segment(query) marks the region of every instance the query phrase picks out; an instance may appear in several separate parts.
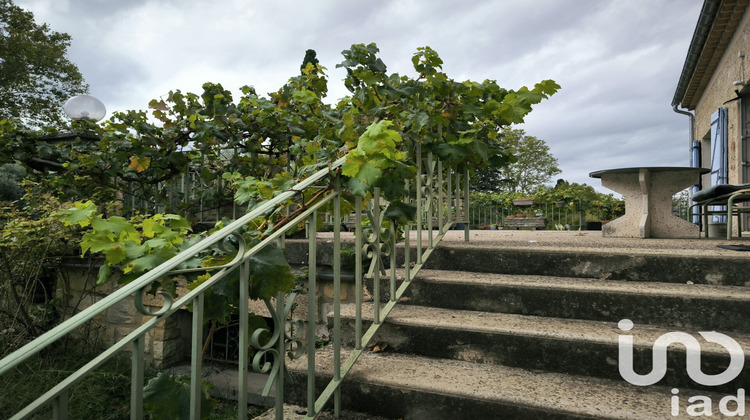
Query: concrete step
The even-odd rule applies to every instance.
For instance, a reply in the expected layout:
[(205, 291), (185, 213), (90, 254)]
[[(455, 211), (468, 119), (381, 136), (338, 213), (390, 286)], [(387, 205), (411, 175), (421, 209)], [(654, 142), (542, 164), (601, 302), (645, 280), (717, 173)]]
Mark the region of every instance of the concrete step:
[[(552, 276), (516, 275), (436, 270), (421, 270), (418, 276), (407, 291), (405, 302), (444, 308), (461, 309), (574, 319), (584, 319), (616, 322), (627, 317), (637, 324), (665, 325), (673, 327), (750, 333), (750, 288), (742, 286), (723, 286), (700, 284), (685, 284), (588, 279)], [(387, 290), (387, 283), (381, 283), (381, 290)]]
[[(697, 332), (717, 330), (736, 340), (743, 349), (745, 366), (750, 365), (750, 280), (746, 276), (750, 253), (716, 248), (718, 242), (695, 240), (616, 240), (582, 232), (488, 232), (471, 232), (472, 243), (464, 243), (462, 234), (450, 239), (450, 232), (433, 253), (403, 301), (393, 310), (374, 339), (385, 352), (365, 351), (342, 385), (345, 408), (392, 418), (431, 419), (629, 418), (634, 419), (693, 418), (685, 409), (690, 405), (701, 414), (696, 402), (711, 403), (712, 417), (721, 418), (719, 399), (738, 394), (750, 384), (750, 369), (745, 368), (734, 381), (715, 388), (693, 382), (686, 370), (686, 348), (679, 343), (668, 347), (667, 374), (657, 385), (638, 387), (625, 382), (619, 372), (620, 336), (634, 338), (633, 370), (644, 375), (652, 370), (654, 342), (668, 332), (688, 333), (700, 342), (701, 372), (715, 375), (725, 370), (731, 358), (723, 346), (705, 341)], [(290, 402), (303, 403), (306, 361), (293, 362), (290, 369), (297, 382)], [(319, 393), (331, 376), (331, 349), (325, 348), (317, 355)], [(344, 342), (353, 344), (353, 309), (344, 308)], [(324, 265), (332, 244), (319, 242), (319, 264)], [(636, 327), (626, 332), (617, 327), (621, 319), (633, 320)], [(388, 296), (386, 282), (381, 283), (381, 298)], [(372, 314), (372, 302), (362, 312)], [(743, 397), (739, 404), (746, 408), (749, 401)], [(671, 416), (673, 406), (679, 409), (679, 415)]]
[[(413, 420), (445, 420), (540, 419), (684, 419), (693, 418), (686, 413), (689, 398), (698, 394), (712, 399), (713, 418), (726, 418), (719, 411), (719, 401), (726, 395), (679, 388), (675, 403), (680, 414), (671, 416), (673, 389), (659, 386), (639, 387), (622, 382), (590, 377), (543, 372), (535, 372), (518, 368), (496, 365), (487, 365), (455, 360), (436, 359), (384, 352), (376, 353), (365, 351), (342, 384), (342, 401), (345, 408), (396, 419)], [(304, 357), (290, 363), (289, 371), (295, 383), (286, 386), (289, 402), (304, 406), (307, 361)], [(317, 352), (315, 359), (318, 394), (332, 376), (332, 353), (329, 346)], [(727, 409), (733, 409), (731, 402)]]
[(493, 244), (449, 242), (442, 242), (435, 250), (425, 267), (430, 269), (509, 274), (538, 275), (635, 281), (642, 282), (685, 283), (742, 286), (749, 285), (747, 274), (750, 253), (736, 252), (732, 254), (695, 250), (674, 249), (670, 250), (628, 248), (622, 249), (595, 248), (510, 246), (499, 248)]
[[(557, 372), (622, 380), (618, 367), (619, 353), (619, 334), (627, 334), (633, 337), (634, 368), (636, 372), (647, 373), (651, 371), (653, 356), (653, 345), (657, 338), (671, 330), (663, 328), (636, 324), (632, 331), (624, 332), (613, 322), (589, 321), (474, 311), (445, 309), (408, 305), (395, 307), (370, 343), (385, 342), (390, 351), (434, 358), (451, 359), (483, 364), (512, 366), (536, 371)], [(668, 353), (668, 373), (659, 384), (677, 387), (707, 388), (691, 380), (686, 371), (685, 346), (670, 346)], [(695, 331), (687, 330), (701, 343), (701, 370), (713, 374), (724, 372), (729, 362), (728, 352), (720, 345), (707, 342)], [(342, 308), (342, 332), (344, 344), (354, 346), (354, 306), (348, 305)], [(744, 370), (734, 381), (711, 389), (730, 392), (750, 382), (750, 370)], [(730, 335), (745, 351), (745, 364), (750, 366), (750, 334), (734, 333)], [(364, 326), (370, 327), (373, 310), (372, 303), (363, 306)]]
[[(747, 267), (750, 263), (750, 253), (719, 249), (717, 245), (743, 245), (747, 240), (721, 241), (702, 239), (689, 240), (657, 239), (603, 238), (600, 232), (514, 231), (471, 231), (471, 242), (463, 242), (463, 231), (446, 233), (446, 238), (435, 249), (425, 268), (507, 274), (522, 274), (621, 280), (647, 282), (684, 283), (747, 286), (750, 282), (746, 275)], [(307, 240), (291, 239), (286, 242), (287, 258), (291, 265), (307, 265)], [(318, 246), (318, 265), (331, 265), (333, 242), (328, 233), (319, 233)], [(345, 246), (353, 246), (354, 240), (352, 234), (341, 234)], [(397, 262), (403, 263), (403, 244), (397, 245)], [(416, 252), (413, 247), (410, 261), (416, 261)], [(417, 243), (412, 239), (412, 247)]]

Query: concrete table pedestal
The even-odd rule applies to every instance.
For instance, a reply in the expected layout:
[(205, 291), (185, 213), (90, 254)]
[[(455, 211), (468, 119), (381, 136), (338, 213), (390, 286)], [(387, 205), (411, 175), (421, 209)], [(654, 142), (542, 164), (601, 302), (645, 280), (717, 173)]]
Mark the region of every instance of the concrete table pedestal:
[(590, 177), (601, 178), (602, 185), (623, 195), (626, 207), (625, 215), (604, 225), (602, 229), (604, 237), (657, 238), (697, 238), (701, 235), (699, 226), (672, 215), (672, 195), (697, 183), (701, 174), (708, 172), (708, 169), (683, 167), (644, 167), (642, 168), (623, 168), (591, 172)]

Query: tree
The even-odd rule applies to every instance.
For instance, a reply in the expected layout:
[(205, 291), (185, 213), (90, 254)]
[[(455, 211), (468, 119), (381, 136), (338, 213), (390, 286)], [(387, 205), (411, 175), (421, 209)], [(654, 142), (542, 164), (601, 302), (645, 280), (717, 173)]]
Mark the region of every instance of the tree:
[(302, 74), (304, 74), (304, 70), (307, 68), (308, 64), (312, 64), (314, 68), (317, 71), (319, 67), (319, 61), (316, 57), (317, 55), (316, 51), (312, 49), (307, 49), (303, 61), (300, 67)]
[(506, 165), (500, 168), (489, 167), (477, 173), (474, 188), (478, 191), (501, 191), (518, 192), (529, 195), (538, 187), (551, 180), (554, 175), (561, 173), (557, 160), (551, 153), (545, 141), (536, 137), (526, 135), (525, 131), (521, 129), (504, 128), (499, 137), (494, 141), (492, 146), (503, 150), (511, 154), (515, 159)]
[(544, 186), (539, 186), (535, 192), (534, 197), (537, 202), (548, 203), (555, 203), (560, 205), (570, 212), (584, 212), (589, 214), (598, 220), (612, 220), (624, 215), (624, 201), (609, 194), (597, 192), (593, 187), (586, 184), (571, 183), (563, 179), (558, 179), (554, 187)]
[(5, 201), (14, 201), (19, 199), (23, 196), (24, 192), (23, 188), (19, 184), (22, 179), (26, 176), (26, 171), (20, 164), (6, 164), (4, 165), (0, 165), (0, 202)]
[(64, 121), (61, 107), (68, 98), (88, 91), (88, 87), (76, 65), (69, 61), (66, 55), (71, 39), (68, 34), (52, 31), (48, 25), (35, 23), (33, 14), (14, 5), (12, 0), (0, 0), (0, 119), (13, 119), (32, 127), (60, 125)]

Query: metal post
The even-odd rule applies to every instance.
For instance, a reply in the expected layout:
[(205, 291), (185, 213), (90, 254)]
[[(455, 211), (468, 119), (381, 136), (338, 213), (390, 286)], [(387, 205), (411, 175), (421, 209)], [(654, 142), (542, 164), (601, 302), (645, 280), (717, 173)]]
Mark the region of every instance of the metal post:
[(444, 205), (443, 182), (443, 174), (442, 161), (438, 160), (438, 179), (437, 183), (438, 187), (438, 200), (437, 198), (438, 206), (438, 228), (440, 232), (444, 232), (443, 227), (444, 229), (443, 210)]
[(143, 398), (144, 376), (144, 362), (145, 336), (141, 335), (133, 342), (131, 376), (131, 420), (142, 420), (144, 416), (143, 411)]
[(373, 274), (373, 317), (375, 325), (380, 323), (380, 268), (382, 261), (380, 235), (381, 228), (380, 209), (380, 188), (375, 186), (372, 199), (373, 207), (372, 215), (374, 220), (371, 220), (371, 226), (373, 230), (374, 237), (373, 248), (374, 267)]
[(416, 189), (417, 226), (417, 235), (416, 239), (417, 243), (416, 245), (417, 249), (417, 264), (422, 264), (423, 261), (422, 256), (422, 230), (423, 226), (422, 191), (422, 166), (421, 147), (421, 143), (417, 142), (416, 145), (416, 160), (417, 166)]
[(395, 220), (391, 220), (390, 226), (389, 233), (391, 244), (389, 257), (390, 263), (390, 281), (389, 300), (394, 303), (396, 299), (396, 265), (396, 239)]
[(201, 409), (202, 361), (203, 322), (204, 300), (204, 294), (200, 293), (193, 301), (193, 330), (191, 356), (191, 373), (190, 390), (191, 394), (190, 409), (190, 418), (200, 418)]
[[(238, 393), (237, 397), (238, 403), (238, 419), (247, 419), (247, 390), (248, 382), (247, 378), (248, 370), (249, 348), (249, 302), (249, 261), (245, 261), (240, 267), (239, 311), (240, 318), (239, 323), (239, 352), (238, 375)], [(280, 339), (283, 341), (283, 334)]]
[(355, 350), (362, 350), (362, 303), (363, 299), (362, 292), (362, 277), (363, 273), (362, 262), (363, 253), (362, 234), (362, 198), (356, 195), (355, 202), (355, 290)]
[(454, 212), (453, 194), (452, 187), (452, 170), (448, 168), (447, 178), (447, 182), (448, 204), (448, 220), (455, 223)]
[(317, 319), (316, 290), (317, 264), (316, 256), (317, 250), (317, 211), (313, 211), (308, 220), (309, 243), (308, 280), (308, 305), (307, 328), (306, 338), (307, 344), (308, 369), (307, 374), (307, 415), (311, 417), (315, 417), (315, 347), (316, 341), (315, 328)]
[(427, 206), (428, 228), (428, 248), (432, 249), (434, 246), (433, 232), (434, 198), (434, 182), (433, 178), (434, 174), (434, 161), (433, 154), (430, 152), (427, 157), (427, 183), (428, 185), (426, 194)]
[(53, 420), (67, 420), (69, 412), (69, 389), (66, 389), (53, 399)]
[(404, 257), (405, 277), (405, 281), (411, 281), (410, 252), (410, 223), (406, 223), (404, 231), (404, 242), (405, 240), (404, 249)]
[[(333, 366), (334, 372), (334, 381), (341, 381), (341, 364), (340, 360), (341, 344), (341, 325), (340, 306), (341, 284), (341, 240), (340, 236), (341, 220), (341, 207), (340, 182), (337, 177), (334, 181), (334, 185), (336, 196), (334, 199), (334, 245), (333, 254), (334, 288), (334, 327), (333, 336), (334, 358)], [(339, 419), (341, 410), (341, 388), (337, 387), (334, 393), (334, 416)]]
[(283, 292), (278, 292), (276, 299), (276, 318), (274, 324), (276, 328), (280, 328), (279, 334), (279, 338), (277, 342), (278, 363), (279, 369), (276, 374), (275, 383), (275, 420), (283, 420), (284, 416), (284, 378), (286, 374), (286, 368), (285, 364), (286, 358), (286, 342), (285, 338), (286, 328), (285, 295)]
[(465, 169), (464, 199), (464, 203), (463, 207), (464, 215), (464, 239), (467, 243), (470, 239), (470, 228), (469, 224), (470, 208), (470, 203), (469, 182), (470, 184), (469, 175), (469, 171)]
[(461, 188), (461, 174), (456, 169), (456, 188), (455, 192), (456, 200), (456, 217), (457, 223), (462, 223), (463, 221), (462, 201)]

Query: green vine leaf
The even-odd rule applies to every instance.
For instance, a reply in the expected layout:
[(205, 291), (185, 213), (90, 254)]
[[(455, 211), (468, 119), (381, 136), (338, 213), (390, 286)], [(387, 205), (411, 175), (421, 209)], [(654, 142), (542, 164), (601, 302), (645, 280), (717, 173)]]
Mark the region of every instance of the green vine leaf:
[[(186, 420), (190, 419), (190, 378), (185, 376), (175, 378), (160, 371), (156, 377), (150, 380), (144, 388), (143, 392), (144, 404), (144, 410), (153, 420)], [(200, 395), (201, 401), (201, 418), (207, 418), (210, 416), (213, 401), (208, 397), (207, 387), (203, 384)]]
[(109, 280), (112, 273), (110, 266), (106, 264), (102, 264), (104, 265), (101, 265), (98, 271), (97, 278), (97, 285), (101, 285), (106, 284)]
[(257, 253), (250, 259), (251, 269), (250, 299), (270, 299), (275, 296), (279, 292), (288, 292), (294, 286), (294, 277), (287, 261), (283, 250), (275, 247), (266, 247)]
[(410, 221), (415, 219), (417, 210), (415, 206), (402, 202), (393, 202), (388, 205), (383, 218), (396, 221), (398, 225), (404, 226)]
[(356, 189), (355, 193), (361, 194), (365, 189), (361, 184), (370, 188), (377, 185), (382, 178), (384, 170), (395, 167), (407, 156), (396, 147), (404, 141), (398, 131), (390, 128), (394, 122), (383, 120), (372, 124), (368, 128), (359, 138), (356, 149), (352, 150), (347, 154), (345, 162), (342, 167), (342, 175), (358, 180), (358, 182), (350, 185)]
[(109, 265), (114, 265), (118, 264), (127, 258), (127, 253), (123, 244), (119, 242), (115, 242), (113, 238), (109, 237), (110, 233), (105, 233), (105, 234), (93, 232), (85, 233), (81, 242), (82, 256), (86, 254), (87, 251), (91, 251), (91, 253), (103, 253), (105, 256), (105, 262)]
[(303, 90), (295, 91), (292, 96), (294, 100), (304, 104), (312, 104), (318, 102), (319, 100), (318, 96), (313, 92), (304, 88)]
[(140, 257), (134, 259), (126, 263), (122, 269), (123, 273), (128, 274), (128, 273), (137, 274), (143, 273), (154, 268), (176, 255), (176, 250), (174, 249), (157, 248), (153, 253), (146, 254)]
[(125, 218), (119, 216), (115, 216), (105, 219), (98, 215), (91, 219), (91, 226), (93, 230), (102, 234), (107, 234), (107, 236), (120, 242), (131, 241), (140, 243), (140, 235), (137, 231), (134, 226), (129, 223)]
[(97, 211), (96, 205), (91, 200), (84, 202), (76, 202), (72, 208), (60, 210), (53, 214), (60, 217), (60, 220), (64, 222), (66, 226), (73, 225), (77, 225), (82, 227), (86, 227), (90, 225), (91, 219)]

